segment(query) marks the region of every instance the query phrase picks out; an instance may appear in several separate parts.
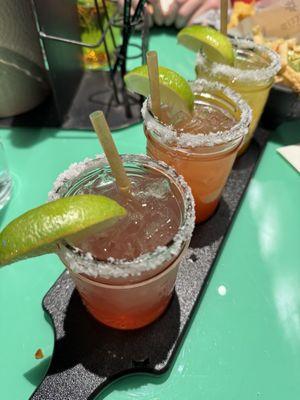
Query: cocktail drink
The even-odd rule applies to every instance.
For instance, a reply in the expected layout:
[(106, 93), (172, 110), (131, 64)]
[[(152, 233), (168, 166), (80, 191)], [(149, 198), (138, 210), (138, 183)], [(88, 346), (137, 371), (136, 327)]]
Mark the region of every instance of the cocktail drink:
[[(99, 19), (94, 0), (77, 0), (77, 6), (79, 19), (79, 23), (81, 30), (81, 40), (86, 43), (91, 44), (97, 43), (101, 37), (103, 31), (107, 29), (108, 25), (108, 18), (113, 18), (117, 13), (118, 6), (116, 1), (110, 0), (106, 0), (105, 5), (104, 5), (102, 0), (98, 0), (99, 12)], [(113, 64), (115, 58), (116, 46), (120, 44), (120, 28), (114, 27), (112, 26), (105, 35), (106, 45), (103, 43), (99, 46), (95, 48), (83, 47), (83, 61), (86, 69), (90, 69), (94, 70), (105, 69), (108, 67), (108, 53)]]
[(74, 239), (61, 246), (58, 254), (68, 269), (87, 309), (97, 320), (109, 326), (121, 329), (134, 329), (149, 324), (163, 313), (171, 299), (180, 262), (188, 246), (194, 226), (194, 209), (193, 200), (190, 190), (182, 178), (177, 175), (175, 171), (163, 163), (154, 161), (146, 156), (138, 155), (127, 155), (122, 157), (124, 166), (132, 185), (129, 193), (119, 191), (105, 157), (101, 157), (72, 166), (59, 177), (50, 196), (53, 199), (83, 194), (100, 194), (115, 200), (127, 210), (127, 215), (116, 224), (106, 229), (80, 239)]
[(239, 154), (243, 153), (249, 145), (251, 139), (259, 121), (269, 95), (270, 90), (274, 82), (275, 75), (280, 70), (280, 63), (278, 55), (270, 49), (264, 46), (255, 44), (252, 41), (243, 39), (231, 39), (233, 46), (235, 56), (233, 66), (211, 61), (203, 51), (199, 53), (197, 59), (196, 71), (198, 77), (220, 82), (232, 88), (244, 98), (252, 109), (252, 120), (249, 129), (249, 131), (241, 148)]
[(175, 115), (170, 114), (171, 110), (164, 106), (162, 108), (161, 121), (154, 117), (149, 108), (149, 100), (145, 101), (142, 112), (144, 119), (144, 129), (147, 140), (147, 154), (157, 160), (162, 160), (176, 169), (178, 173), (182, 175), (191, 188), (195, 200), (196, 222), (203, 222), (213, 214), (217, 207), (222, 193), (238, 151), (248, 130), (251, 117), (251, 110), (244, 100), (230, 89), (219, 83), (214, 83), (203, 80), (198, 80), (190, 84), (196, 98), (192, 115), (180, 112)]

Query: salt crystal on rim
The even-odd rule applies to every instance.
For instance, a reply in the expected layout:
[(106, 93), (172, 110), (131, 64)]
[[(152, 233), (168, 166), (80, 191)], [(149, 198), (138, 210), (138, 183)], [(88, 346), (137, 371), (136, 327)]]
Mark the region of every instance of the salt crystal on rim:
[(142, 114), (147, 130), (155, 132), (163, 143), (171, 145), (176, 143), (176, 146), (184, 148), (192, 148), (202, 146), (212, 146), (229, 142), (247, 135), (252, 116), (252, 111), (246, 102), (239, 95), (229, 88), (218, 82), (212, 82), (202, 79), (198, 79), (195, 81), (190, 83), (192, 90), (200, 93), (204, 91), (221, 92), (241, 111), (240, 119), (230, 130), (217, 132), (206, 134), (199, 134), (195, 135), (187, 132), (180, 132), (179, 136), (177, 131), (173, 129), (171, 125), (164, 125), (151, 114), (148, 109), (148, 98), (144, 103), (142, 109)]
[[(179, 255), (185, 243), (190, 240), (192, 233), (194, 229), (195, 219), (194, 200), (191, 191), (182, 176), (178, 175), (176, 171), (165, 163), (160, 161), (153, 161), (150, 157), (143, 155), (121, 155), (123, 162), (136, 162), (150, 168), (158, 169), (175, 182), (183, 191), (184, 213), (184, 220), (177, 233), (174, 237), (171, 244), (167, 246), (158, 246), (153, 252), (143, 254), (131, 261), (121, 260), (110, 258), (105, 262), (95, 259), (91, 253), (85, 253), (78, 249), (62, 243), (60, 247), (59, 253), (64, 259), (70, 268), (77, 273), (83, 273), (92, 277), (113, 278), (126, 278), (130, 276), (138, 276), (144, 272), (155, 269), (164, 263), (169, 261), (175, 256)], [(52, 189), (49, 193), (49, 202), (63, 196), (62, 190), (64, 185), (80, 175), (87, 168), (99, 166), (99, 162), (107, 164), (106, 158), (102, 155), (98, 155), (93, 159), (88, 158), (81, 162), (72, 164), (67, 170), (60, 174), (54, 183)]]
[(235, 48), (239, 49), (250, 50), (266, 55), (270, 62), (268, 66), (256, 69), (242, 69), (215, 62), (210, 63), (204, 53), (198, 53), (196, 60), (196, 64), (212, 76), (217, 75), (223, 75), (230, 78), (234, 78), (235, 82), (255, 82), (259, 83), (267, 81), (275, 76), (281, 67), (280, 59), (277, 53), (265, 46), (257, 44), (250, 40), (244, 39), (232, 38), (231, 41)]

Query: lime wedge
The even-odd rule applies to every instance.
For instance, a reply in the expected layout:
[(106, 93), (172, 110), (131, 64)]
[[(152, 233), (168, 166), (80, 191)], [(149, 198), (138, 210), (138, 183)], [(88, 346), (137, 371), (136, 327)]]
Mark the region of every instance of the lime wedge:
[[(165, 104), (169, 105), (175, 112), (179, 111), (192, 112), (194, 105), (194, 95), (187, 81), (180, 75), (176, 72), (165, 67), (159, 66), (159, 73), (161, 101)], [(125, 75), (125, 82), (128, 90), (137, 93), (146, 97), (149, 96), (150, 92), (147, 64), (134, 69)]]
[(178, 42), (192, 51), (197, 52), (202, 49), (210, 61), (219, 63), (224, 64), (233, 65), (234, 61), (234, 53), (232, 45), (228, 37), (224, 35), (212, 27), (200, 26), (194, 26), (186, 27), (179, 32), (177, 36)]
[(79, 195), (68, 197), (53, 201), (31, 210), (20, 216), (11, 222), (4, 228), (0, 234), (0, 266), (8, 264), (26, 258), (53, 252), (57, 249), (57, 245), (62, 239), (71, 240), (77, 236), (81, 236), (105, 229), (115, 223), (117, 219), (125, 215), (127, 211), (114, 201), (103, 196), (95, 195)]

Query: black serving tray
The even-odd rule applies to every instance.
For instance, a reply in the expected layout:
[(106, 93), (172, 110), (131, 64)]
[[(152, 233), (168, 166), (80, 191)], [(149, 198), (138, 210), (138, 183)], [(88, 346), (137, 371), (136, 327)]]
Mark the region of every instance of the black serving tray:
[(147, 327), (132, 331), (120, 331), (106, 327), (98, 323), (87, 313), (67, 272), (63, 273), (46, 295), (43, 301), (43, 307), (52, 319), (56, 335), (53, 357), (48, 371), (44, 379), (31, 397), (32, 400), (75, 400), (92, 399), (109, 383), (120, 376), (131, 373), (144, 372), (155, 374), (162, 374), (170, 367), (200, 298), (226, 234), (229, 229), (236, 211), (260, 157), (269, 133), (259, 128), (247, 152), (237, 160), (224, 191), (220, 205), (215, 215), (206, 222), (197, 226), (194, 232), (187, 258), (181, 265), (176, 285), (176, 290), (170, 305), (162, 317)]
[(276, 84), (271, 89), (269, 97), (266, 106), (262, 115), (261, 123), (266, 129), (270, 129), (274, 130), (281, 124), (287, 121), (291, 121), (300, 118), (300, 94), (295, 92), (287, 86)]

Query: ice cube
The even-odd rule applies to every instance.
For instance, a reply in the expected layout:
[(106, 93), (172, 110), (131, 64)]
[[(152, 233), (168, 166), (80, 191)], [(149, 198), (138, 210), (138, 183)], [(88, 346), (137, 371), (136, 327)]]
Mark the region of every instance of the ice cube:
[(155, 181), (154, 179), (148, 180), (146, 185), (145, 185), (144, 189), (141, 193), (144, 199), (145, 198), (150, 198), (163, 199), (167, 198), (168, 195), (171, 195), (171, 190), (169, 180), (165, 179), (166, 178), (158, 179), (156, 177)]

